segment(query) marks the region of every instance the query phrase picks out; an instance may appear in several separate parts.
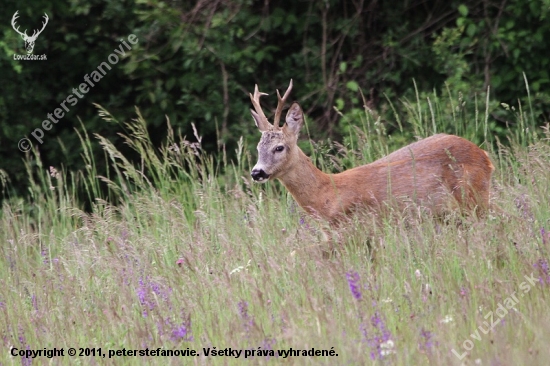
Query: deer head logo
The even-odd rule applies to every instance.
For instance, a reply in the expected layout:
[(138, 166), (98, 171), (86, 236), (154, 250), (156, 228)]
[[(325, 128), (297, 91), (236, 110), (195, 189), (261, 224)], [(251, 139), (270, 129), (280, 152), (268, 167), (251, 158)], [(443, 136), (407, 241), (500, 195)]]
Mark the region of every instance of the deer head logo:
[(45, 13), (44, 17), (46, 21), (42, 23), (43, 25), (41, 30), (34, 30), (32, 36), (28, 36), (26, 33), (27, 29), (23, 32), (19, 32), (19, 25), (16, 29), (16, 20), (19, 16), (18, 15), (18, 11), (16, 11), (12, 18), (11, 23), (13, 28), (17, 33), (21, 35), (25, 43), (25, 48), (28, 54), (32, 53), (37, 38), (45, 28), (47, 24), (49, 19), (46, 13)]

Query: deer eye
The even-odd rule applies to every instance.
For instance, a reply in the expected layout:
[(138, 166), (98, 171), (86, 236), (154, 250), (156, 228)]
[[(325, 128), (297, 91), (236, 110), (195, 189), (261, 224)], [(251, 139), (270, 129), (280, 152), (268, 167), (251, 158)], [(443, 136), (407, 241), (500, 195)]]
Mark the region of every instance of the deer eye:
[(276, 152), (280, 152), (284, 150), (284, 146), (277, 146), (275, 149)]

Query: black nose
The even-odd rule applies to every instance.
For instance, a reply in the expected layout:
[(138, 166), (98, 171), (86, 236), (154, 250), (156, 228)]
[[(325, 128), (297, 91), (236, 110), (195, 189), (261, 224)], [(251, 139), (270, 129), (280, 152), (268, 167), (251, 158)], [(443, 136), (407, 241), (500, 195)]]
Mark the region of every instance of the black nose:
[(252, 178), (256, 181), (260, 181), (269, 178), (269, 175), (265, 173), (266, 172), (261, 169), (253, 169), (251, 172), (251, 174)]

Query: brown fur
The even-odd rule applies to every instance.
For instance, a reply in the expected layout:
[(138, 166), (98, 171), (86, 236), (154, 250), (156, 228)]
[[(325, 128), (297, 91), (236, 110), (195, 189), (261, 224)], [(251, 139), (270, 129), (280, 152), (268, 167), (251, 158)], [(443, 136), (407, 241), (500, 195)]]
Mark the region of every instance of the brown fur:
[[(271, 125), (266, 121), (255, 121), (262, 132), (262, 137), (258, 145), (259, 161), (254, 169), (264, 171), (270, 179), (279, 179), (301, 206), (310, 213), (332, 222), (349, 213), (358, 206), (380, 211), (389, 205), (396, 205), (402, 208), (411, 203), (418, 204), (436, 214), (440, 214), (450, 209), (463, 208), (471, 210), (486, 210), (489, 206), (489, 194), (491, 177), (494, 167), (485, 151), (469, 141), (454, 135), (438, 134), (418, 141), (402, 148), (381, 159), (369, 164), (350, 169), (338, 174), (327, 174), (316, 168), (297, 145), (297, 137), (303, 122), (303, 114), (299, 105), (295, 102), (288, 111), (285, 125), (281, 128)], [(275, 151), (276, 146), (284, 146), (283, 151)]]

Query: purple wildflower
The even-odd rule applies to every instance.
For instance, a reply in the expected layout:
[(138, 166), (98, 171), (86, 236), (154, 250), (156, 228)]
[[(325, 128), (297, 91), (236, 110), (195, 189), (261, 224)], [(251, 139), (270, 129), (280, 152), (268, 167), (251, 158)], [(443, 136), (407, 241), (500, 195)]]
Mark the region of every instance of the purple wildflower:
[(534, 221), (534, 216), (530, 208), (530, 206), (526, 195), (522, 193), (522, 195), (517, 197), (514, 201), (517, 209), (522, 212), (521, 213), (522, 217), (526, 220), (530, 221)]
[(159, 284), (152, 282), (150, 284), (151, 289), (155, 294), (160, 295), (160, 288)]
[(363, 322), (361, 322), (359, 326), (360, 331), (363, 336), (364, 339), (367, 340), (368, 340), (368, 337), (367, 324), (366, 324)]
[(550, 232), (547, 233), (544, 228), (541, 228), (540, 230), (542, 238), (542, 241), (545, 246), (550, 239)]
[(427, 353), (430, 353), (433, 345), (433, 334), (429, 331), (422, 329), (420, 333), (421, 337), (422, 337), (421, 342), (419, 346), (421, 350)]
[(19, 335), (18, 339), (21, 344), (21, 346), (25, 346), (26, 342), (26, 340), (24, 334), (23, 328), (20, 325), (19, 328)]
[(374, 328), (378, 330), (381, 335), (379, 339), (383, 342), (385, 342), (389, 340), (391, 336), (390, 332), (388, 330), (385, 325), (383, 320), (378, 312), (375, 312), (375, 315), (371, 317), (371, 321)]
[(360, 291), (359, 279), (359, 275), (356, 271), (351, 271), (347, 273), (346, 272), (346, 276), (350, 290), (353, 296), (356, 300), (361, 300), (362, 296), (361, 292)]
[(36, 311), (38, 311), (38, 308), (36, 295), (32, 295), (31, 300), (33, 306)]
[(273, 338), (266, 338), (263, 343), (262, 346), (263, 349), (266, 350), (272, 350), (273, 348), (273, 346), (276, 342), (277, 341)]
[(254, 325), (254, 321), (252, 317), (248, 314), (248, 303), (243, 300), (238, 303), (238, 307), (240, 316), (243, 321), (243, 325), (248, 339), (251, 330)]
[(544, 273), (546, 275), (548, 275), (549, 268), (548, 263), (546, 260), (541, 259), (540, 261), (539, 259), (539, 265), (541, 269)]
[(170, 337), (172, 341), (176, 342), (183, 341), (192, 341), (193, 339), (192, 335), (191, 334), (191, 322), (190, 317), (187, 317), (182, 323), (176, 326), (172, 329), (171, 337)]
[(378, 358), (382, 359), (384, 357), (390, 354), (396, 352), (393, 350), (394, 344), (391, 338), (391, 334), (385, 325), (383, 320), (378, 312), (374, 312), (376, 313), (371, 317), (371, 325), (373, 326), (375, 335), (369, 339), (367, 341), (371, 349), (370, 355), (372, 360), (376, 360)]
[(125, 286), (129, 286), (130, 284), (131, 272), (132, 272), (130, 268), (130, 274), (127, 274), (127, 270), (124, 266), (121, 270), (121, 273), (122, 281)]
[(124, 228), (121, 232), (120, 237), (122, 241), (122, 243), (124, 243), (128, 240), (129, 236), (129, 234), (127, 230), (125, 229)]
[[(163, 290), (160, 284), (150, 281), (148, 276), (144, 280), (141, 276), (138, 281), (138, 287), (136, 291), (140, 304), (144, 308), (142, 313), (143, 317), (147, 317), (149, 311), (154, 310), (157, 305), (156, 297), (161, 297), (168, 305), (169, 309), (171, 309), (171, 305), (169, 301), (169, 294), (171, 291), (171, 289)], [(152, 296), (151, 293), (152, 293), (157, 296)]]
[(138, 282), (139, 284), (139, 286), (137, 290), (137, 294), (141, 305), (146, 305), (146, 290), (142, 278), (139, 278)]
[[(30, 350), (30, 348), (29, 344), (27, 344), (24, 334), (23, 328), (19, 325), (19, 336), (18, 338), (21, 345), (21, 348), (26, 348), (24, 349)], [(32, 358), (24, 356), (21, 358), (21, 362), (23, 366), (28, 366), (32, 365)]]
[(175, 328), (172, 332), (171, 339), (172, 341), (177, 342), (180, 340), (187, 340), (189, 330), (185, 324), (181, 324), (181, 325)]
[(247, 302), (243, 300), (238, 303), (239, 313), (241, 317), (241, 318), (245, 319), (248, 318), (248, 304)]
[[(21, 360), (21, 362), (22, 366), (31, 366), (32, 364), (32, 358), (25, 356), (23, 356)], [(26, 350), (30, 350), (30, 346), (28, 345), (25, 346)]]
[(47, 249), (43, 249), (41, 252), (41, 255), (43, 259), (43, 264), (47, 265), (49, 264), (49, 260), (48, 253)]
[(161, 322), (157, 323), (158, 330), (161, 337), (168, 336), (172, 341), (176, 343), (181, 341), (188, 342), (193, 341), (193, 337), (191, 331), (191, 320), (189, 315), (186, 315), (182, 310), (182, 316), (181, 314), (182, 322), (180, 323), (176, 323), (168, 318)]
[(546, 283), (550, 283), (550, 272), (549, 268), (548, 261), (544, 259), (539, 259), (533, 266), (539, 270), (540, 277), (539, 278), (539, 282), (542, 284)]
[[(274, 338), (266, 338), (262, 344), (261, 348), (264, 350), (273, 350), (273, 345), (275, 345), (276, 341)], [(268, 361), (270, 357), (271, 356), (265, 356)], [(277, 353), (275, 353), (276, 356), (274, 357), (277, 357)]]

